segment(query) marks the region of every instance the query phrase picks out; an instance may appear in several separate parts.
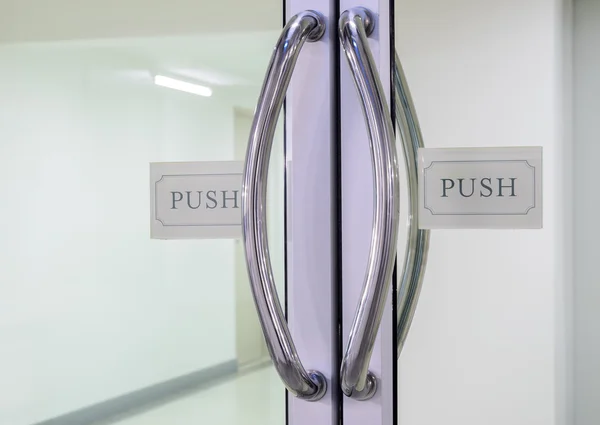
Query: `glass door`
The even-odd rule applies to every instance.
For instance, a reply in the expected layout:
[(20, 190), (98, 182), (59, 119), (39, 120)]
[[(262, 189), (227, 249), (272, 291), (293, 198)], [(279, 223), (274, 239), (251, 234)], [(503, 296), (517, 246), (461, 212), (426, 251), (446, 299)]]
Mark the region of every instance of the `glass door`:
[[(570, 2), (523, 4), (515, 1), (495, 2), (460, 1), (449, 7), (438, 1), (394, 1), (394, 42), (417, 111), (424, 144), (426, 148), (543, 146), (543, 230), (431, 230), (426, 270), (413, 322), (398, 359), (398, 424), (462, 423), (510, 424), (593, 423), (573, 421), (571, 399), (572, 342), (570, 329), (572, 270), (570, 183), (571, 164), (570, 105)], [(398, 253), (405, 251), (406, 229), (399, 239)], [(397, 118), (403, 105), (395, 104)]]
[[(395, 272), (372, 353), (369, 369), (388, 392), (363, 401), (358, 397), (344, 401), (344, 423), (363, 414), (376, 419), (375, 423), (428, 424), (442, 422), (468, 424), (499, 424), (596, 423), (588, 398), (598, 381), (590, 359), (595, 348), (589, 337), (592, 306), (598, 301), (590, 281), (587, 254), (573, 255), (573, 225), (589, 235), (594, 226), (582, 208), (572, 211), (571, 174), (590, 177), (587, 170), (572, 163), (573, 151), (590, 152), (585, 138), (590, 134), (584, 111), (590, 111), (590, 69), (595, 69), (589, 51), (597, 14), (587, 2), (575, 2), (576, 20), (572, 27), (572, 3), (530, 4), (524, 9), (515, 2), (443, 2), (427, 1), (363, 2), (384, 25), (370, 29), (364, 20), (373, 60), (378, 67), (382, 91), (387, 96), (396, 133), (400, 173), (400, 221)], [(542, 230), (443, 229), (431, 230), (419, 229), (417, 195), (423, 189), (417, 172), (416, 149), (427, 148), (543, 147), (543, 193), (544, 217)], [(353, 138), (362, 130), (344, 132), (342, 128), (342, 165), (360, 159), (365, 164), (342, 171), (342, 192), (347, 201), (343, 214), (351, 223), (343, 227), (344, 325), (355, 326), (360, 313), (353, 291), (370, 282), (358, 274), (368, 266), (373, 247), (367, 249), (371, 222), (376, 213), (368, 199), (374, 179), (367, 148)], [(571, 86), (580, 87), (587, 87), (574, 95), (586, 107), (575, 107), (575, 138), (571, 129)], [(348, 106), (345, 111), (349, 120), (358, 115), (358, 107)], [(342, 86), (356, 80), (356, 70), (345, 78), (342, 69)], [(595, 196), (578, 193), (584, 205)], [(576, 38), (574, 63), (571, 56), (573, 30)], [(365, 209), (351, 210), (366, 196)], [(572, 221), (572, 213), (585, 217), (581, 224)], [(357, 282), (348, 290), (349, 279)], [(586, 181), (582, 176), (577, 187)]]
[[(285, 22), (300, 12), (314, 7), (327, 21), (333, 9), (328, 1), (304, 2), (261, 1), (89, 2), (50, 1), (43, 3), (0, 0), (0, 176), (3, 198), (0, 218), (4, 229), (0, 243), (0, 376), (0, 423), (14, 425), (69, 424), (170, 425), (175, 423), (238, 424), (329, 423), (334, 417), (332, 386), (315, 408), (302, 408), (292, 396), (288, 399), (269, 352), (254, 305), (242, 236), (242, 190), (173, 192), (173, 209), (186, 208), (198, 216), (214, 209), (233, 210), (235, 237), (181, 238), (174, 240), (150, 239), (150, 228), (159, 224), (151, 216), (149, 163), (195, 163), (234, 167), (241, 178), (256, 107), (269, 61)], [(331, 163), (333, 70), (330, 38), (336, 35), (328, 30), (301, 50), (285, 108), (273, 129), (265, 208), (270, 252), (270, 272), (277, 289), (272, 300), (287, 308), (289, 327), (297, 352), (307, 369), (320, 371), (330, 381), (333, 369), (332, 242)]]
[[(573, 289), (574, 267), (590, 275), (590, 256), (573, 257), (571, 93), (571, 3), (409, 0), (320, 0), (89, 2), (0, 0), (0, 186), (2, 195), (0, 253), (0, 423), (14, 425), (169, 425), (181, 423), (328, 425), (533, 424), (592, 424), (593, 333), (590, 328), (596, 291), (585, 280), (577, 297)], [(543, 147), (543, 230), (420, 229), (421, 148), (520, 147)], [(594, 45), (589, 12), (580, 12), (582, 52)], [(586, 94), (594, 82), (585, 56), (578, 56), (584, 84), (575, 92)], [(581, 162), (594, 156), (588, 142), (579, 152)], [(582, 115), (582, 134), (592, 134), (590, 121)], [(581, 222), (593, 227), (591, 215), (581, 214)], [(594, 103), (581, 94), (583, 109)], [(578, 179), (592, 179), (585, 168)], [(584, 240), (578, 248), (592, 252)]]
[[(515, 2), (365, 1), (359, 3), (340, 1), (341, 66), (341, 198), (342, 328), (343, 348), (340, 382), (343, 393), (343, 424), (408, 424), (592, 424), (598, 416), (589, 401), (599, 381), (591, 361), (596, 345), (590, 335), (597, 297), (590, 279), (589, 244), (582, 238), (596, 227), (584, 207), (591, 211), (594, 196), (579, 188), (579, 210), (572, 211), (571, 173), (576, 169), (577, 187), (589, 187), (593, 158), (589, 117), (595, 85), (591, 82), (595, 63), (590, 54), (597, 14), (590, 2), (575, 2), (575, 33), (570, 19), (573, 5), (569, 2), (524, 4)], [(418, 193), (421, 189), (417, 157), (419, 148), (500, 148), (538, 146), (543, 148), (543, 230), (503, 229), (419, 229)], [(395, 158), (386, 158), (388, 145), (381, 143), (391, 131), (396, 132)], [(575, 99), (575, 139), (571, 127), (571, 86), (579, 87)], [(573, 149), (589, 153), (576, 168), (572, 161)], [(581, 255), (573, 256), (573, 227), (580, 229), (578, 246)], [(385, 170), (398, 162), (399, 188), (390, 183), (395, 176)], [(398, 224), (389, 217), (386, 207), (400, 209)], [(576, 34), (575, 59), (572, 63), (572, 34)], [(391, 234), (398, 244), (391, 248), (387, 240)], [(574, 212), (581, 220), (572, 222)], [(389, 261), (396, 267), (384, 268)]]

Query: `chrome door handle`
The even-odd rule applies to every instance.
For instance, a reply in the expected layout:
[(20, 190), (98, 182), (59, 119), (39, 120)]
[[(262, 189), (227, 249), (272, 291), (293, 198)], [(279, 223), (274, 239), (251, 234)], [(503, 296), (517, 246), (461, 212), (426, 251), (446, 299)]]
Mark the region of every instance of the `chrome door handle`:
[(243, 175), (242, 192), (242, 228), (245, 252), (251, 287), (260, 322), (270, 355), (283, 382), (289, 391), (297, 397), (310, 401), (317, 401), (325, 395), (327, 386), (325, 377), (319, 371), (307, 371), (302, 364), (293, 341), (278, 297), (273, 275), (267, 237), (266, 198), (268, 167), (275, 129), (285, 96), (298, 56), (305, 41), (314, 42), (320, 40), (325, 31), (325, 19), (316, 11), (306, 11), (293, 16), (284, 28), (272, 55), (259, 98), (251, 130)]
[(417, 221), (418, 213), (418, 148), (424, 147), (423, 140), (415, 109), (405, 76), (398, 56), (396, 53), (393, 69), (394, 92), (396, 109), (396, 120), (402, 142), (409, 192), (409, 208), (408, 235), (403, 268), (400, 282), (398, 287), (397, 308), (397, 352), (399, 357), (407, 336), (416, 308), (423, 281), (429, 247), (430, 234), (429, 230), (419, 229)]
[(360, 97), (369, 137), (374, 180), (374, 215), (369, 258), (363, 286), (363, 290), (350, 332), (349, 338), (341, 366), (341, 386), (344, 393), (348, 396), (358, 400), (367, 400), (375, 394), (377, 389), (377, 378), (368, 369), (392, 277), (396, 253), (399, 216), (399, 190), (398, 167), (393, 126), (389, 109), (367, 38), (374, 28), (374, 18), (370, 11), (364, 8), (352, 8), (342, 13), (339, 22), (339, 36)]

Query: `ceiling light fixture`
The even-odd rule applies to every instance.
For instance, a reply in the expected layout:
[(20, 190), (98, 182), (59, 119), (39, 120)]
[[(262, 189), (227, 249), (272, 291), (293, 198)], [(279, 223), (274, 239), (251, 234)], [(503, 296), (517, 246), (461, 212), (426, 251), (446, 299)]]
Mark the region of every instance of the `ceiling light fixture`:
[(202, 96), (209, 97), (212, 95), (212, 91), (210, 88), (200, 85), (186, 82), (168, 77), (160, 75), (155, 75), (154, 81), (156, 85), (173, 89), (190, 93)]

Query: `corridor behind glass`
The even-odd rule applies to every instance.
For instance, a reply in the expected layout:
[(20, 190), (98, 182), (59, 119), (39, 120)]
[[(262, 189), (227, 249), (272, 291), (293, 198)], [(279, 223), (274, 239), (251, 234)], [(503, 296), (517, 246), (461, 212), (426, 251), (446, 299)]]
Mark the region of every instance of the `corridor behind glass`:
[[(91, 11), (66, 1), (51, 1), (50, 20), (44, 22), (40, 7), (21, 3), (0, 8), (9, 12), (0, 19), (0, 187), (3, 197), (0, 220), (4, 225), (0, 246), (0, 338), (2, 345), (0, 352), (0, 424), (30, 425), (52, 420), (109, 421), (119, 402), (137, 415), (118, 423), (133, 425), (169, 425), (181, 420), (191, 423), (248, 424), (281, 424), (284, 416), (284, 388), (271, 369), (250, 292), (240, 240), (159, 241), (150, 239), (149, 162), (243, 160), (255, 103), (269, 58), (281, 27), (281, 1), (253, 3), (251, 12), (236, 4), (238, 18), (232, 19), (229, 2), (188, 3), (174, 11), (166, 5), (105, 4)], [(277, 131), (269, 183), (269, 223), (274, 271), (283, 298), (283, 132)], [(139, 413), (135, 395), (148, 396), (153, 389), (164, 396), (187, 385), (194, 390), (170, 395), (187, 397), (147, 413)], [(204, 97), (154, 85), (155, 74), (211, 87), (213, 96)], [(250, 391), (258, 381), (266, 388), (263, 394)], [(198, 16), (208, 8), (214, 21)], [(249, 12), (263, 18), (246, 21)]]

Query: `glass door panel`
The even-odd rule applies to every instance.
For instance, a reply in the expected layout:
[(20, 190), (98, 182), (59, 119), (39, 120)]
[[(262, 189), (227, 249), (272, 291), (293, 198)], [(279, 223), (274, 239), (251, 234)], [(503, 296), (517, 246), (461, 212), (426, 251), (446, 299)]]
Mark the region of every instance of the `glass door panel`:
[[(364, 398), (367, 368), (349, 368), (347, 381), (343, 364), (341, 374), (344, 423), (411, 424), (451, 423), (522, 424), (573, 423), (574, 405), (587, 413), (578, 420), (591, 421), (589, 401), (576, 396), (578, 390), (589, 395), (597, 380), (590, 378), (590, 327), (582, 325), (583, 318), (589, 319), (596, 292), (590, 288), (586, 257), (577, 257), (586, 277), (575, 282), (590, 299), (573, 301), (571, 181), (571, 49), (570, 2), (557, 5), (530, 4), (524, 10), (515, 2), (424, 2), (367, 0), (358, 5), (340, 0), (341, 11), (361, 6), (372, 11), (371, 29), (363, 17), (364, 31), (342, 29), (341, 38), (353, 32), (359, 34), (345, 47), (355, 55), (341, 54), (341, 103), (342, 313), (341, 326), (345, 350), (342, 362), (368, 359), (368, 371), (377, 378), (377, 391)], [(410, 231), (409, 222), (417, 229), (416, 210), (411, 210), (411, 184), (415, 190), (414, 155), (422, 142), (426, 148), (542, 146), (544, 159), (544, 217), (543, 230), (438, 230), (418, 233)], [(400, 225), (394, 278), (383, 309), (371, 309), (376, 292), (370, 280), (376, 268), (370, 260), (385, 238), (377, 229), (378, 202), (376, 128), (370, 124), (388, 103), (396, 131), (396, 146), (400, 167)], [(414, 272), (411, 287), (406, 286), (404, 259), (410, 237), (424, 248), (408, 258), (425, 266), (421, 292), (420, 280)], [(364, 323), (377, 323), (366, 311), (377, 311), (381, 316), (377, 338), (372, 345), (352, 351), (352, 339), (366, 334)], [(394, 65), (396, 54), (404, 71), (404, 92), (395, 98)], [(575, 312), (577, 335), (589, 335), (574, 348), (571, 318), (573, 305), (588, 309)], [(409, 169), (404, 165), (402, 136), (411, 135), (415, 143), (408, 152)], [(586, 34), (589, 46), (591, 17), (587, 14), (580, 34)], [(384, 94), (385, 102), (364, 103), (376, 91)], [(572, 363), (575, 350), (588, 350), (579, 354), (587, 369)], [(583, 213), (583, 229), (595, 227)], [(589, 56), (574, 64), (593, 66)], [(578, 380), (572, 392), (573, 370), (579, 370)], [(582, 114), (583, 135), (591, 134)], [(380, 250), (379, 265), (390, 251)], [(593, 10), (581, 1), (579, 10)], [(412, 114), (410, 126), (406, 121), (408, 108)], [(379, 77), (381, 87), (370, 84)], [(589, 96), (589, 83), (582, 92)], [(592, 152), (586, 144), (580, 151)], [(593, 75), (587, 68), (582, 75)]]
[[(541, 3), (495, 2), (459, 1), (450, 5), (440, 1), (400, 1), (394, 1), (394, 43), (413, 99), (426, 148), (542, 146), (544, 158), (544, 228), (540, 230), (432, 230), (424, 280), (414, 320), (398, 358), (398, 423), (409, 425), (440, 423), (483, 424), (529, 424), (574, 423), (570, 414), (570, 376), (572, 343), (569, 330), (571, 302), (570, 190), (568, 185), (570, 169), (569, 100), (569, 40), (571, 28), (567, 24), (570, 6)], [(401, 222), (408, 219), (408, 187), (403, 169)], [(409, 229), (401, 225), (398, 249), (398, 266), (400, 271)], [(402, 106), (395, 102), (394, 111), (398, 118)], [(398, 152), (403, 151), (398, 139)]]
[[(189, 423), (250, 424), (281, 424), (285, 422), (284, 388), (272, 368), (250, 291), (243, 250), (239, 240), (150, 240), (148, 167), (150, 162), (199, 161), (243, 161), (254, 109), (267, 64), (281, 28), (283, 6), (280, 0), (256, 2), (141, 2), (132, 0), (121, 2), (0, 2), (0, 150), (0, 187), (3, 194), (0, 222), (4, 223), (0, 247), (0, 341), (1, 408), (0, 422), (13, 425), (112, 423), (127, 425)], [(268, 224), (274, 274), (282, 301), (285, 290), (284, 249), (284, 184), (283, 128), (276, 131), (269, 181)], [(203, 96), (159, 85), (156, 76), (207, 87), (212, 95)]]
[[(496, 425), (570, 423), (571, 315), (570, 126), (568, 28), (562, 22), (567, 13), (550, 4), (461, 1), (449, 7), (440, 0), (410, 1), (366, 0), (360, 5), (343, 0), (268, 0), (246, 4), (237, 1), (160, 3), (131, 1), (78, 5), (59, 0), (44, 5), (0, 0), (4, 13), (0, 18), (0, 189), (4, 196), (0, 216), (4, 225), (0, 248), (0, 377), (0, 423), (15, 425), (119, 424), (124, 425), (169, 425), (180, 422), (232, 424), (429, 424), (441, 422)], [(395, 54), (403, 71), (425, 147), (544, 146), (544, 230), (432, 230), (422, 288), (411, 309), (404, 302), (403, 264), (409, 231), (410, 183), (403, 159), (404, 104), (395, 95)], [(246, 240), (150, 240), (148, 166), (150, 162), (245, 161), (249, 134), (267, 134), (271, 123), (252, 126), (258, 97), (275, 123), (281, 86), (288, 83), (284, 112), (274, 133), (272, 152), (252, 138), (260, 163), (246, 170), (250, 182), (267, 186), (266, 214), (270, 258), (261, 256), (252, 294), (247, 270), (248, 234), (262, 226), (245, 226)], [(284, 38), (274, 52), (284, 22), (310, 8), (319, 12), (327, 27), (319, 39)], [(290, 382), (312, 387), (295, 374), (300, 367), (322, 373), (328, 390), (318, 400), (296, 397)], [(276, 326), (264, 321), (279, 312), (270, 298), (260, 323), (253, 297), (273, 281), (287, 318)], [(359, 5), (368, 9), (361, 28), (351, 26), (344, 12)], [(265, 340), (261, 326), (279, 336), (287, 323), (290, 339)], [(271, 89), (260, 92), (266, 72), (280, 77)], [(238, 207), (247, 206), (252, 192), (245, 183)], [(411, 325), (398, 345), (398, 318)], [(298, 35), (305, 20), (286, 33)], [(399, 183), (395, 186), (394, 161), (398, 162)], [(273, 367), (269, 354), (282, 353)], [(285, 395), (282, 376), (291, 390)], [(267, 158), (269, 173), (261, 173)]]

